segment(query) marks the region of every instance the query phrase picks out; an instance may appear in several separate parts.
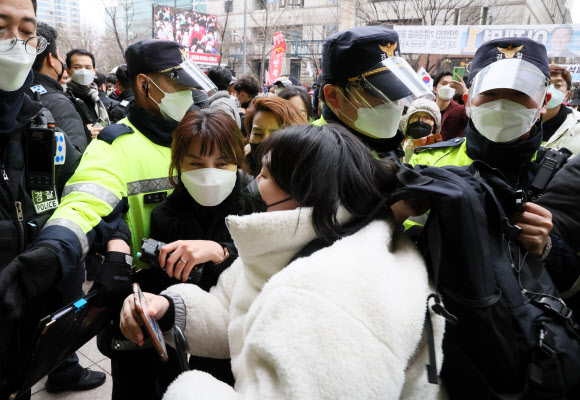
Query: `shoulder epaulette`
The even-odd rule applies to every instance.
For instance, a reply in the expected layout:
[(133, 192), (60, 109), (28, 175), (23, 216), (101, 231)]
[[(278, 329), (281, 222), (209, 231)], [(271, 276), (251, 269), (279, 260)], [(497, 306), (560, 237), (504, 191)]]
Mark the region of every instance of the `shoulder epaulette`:
[(420, 152), (432, 149), (448, 148), (453, 147), (457, 147), (461, 145), (465, 140), (465, 137), (458, 137), (446, 141), (434, 143), (429, 145), (421, 146), (414, 149), (414, 153), (417, 154)]
[(111, 124), (106, 127), (98, 134), (97, 138), (111, 144), (120, 136), (127, 133), (134, 133), (133, 129), (128, 126), (124, 124)]

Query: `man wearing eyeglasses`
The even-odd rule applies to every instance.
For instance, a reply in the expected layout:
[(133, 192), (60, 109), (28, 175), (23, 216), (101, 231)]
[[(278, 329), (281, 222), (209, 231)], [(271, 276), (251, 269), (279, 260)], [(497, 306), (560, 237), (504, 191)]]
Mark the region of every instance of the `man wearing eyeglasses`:
[(552, 97), (548, 103), (546, 113), (543, 117), (543, 140), (545, 147), (554, 148), (566, 148), (574, 154), (580, 153), (580, 112), (572, 109), (563, 104), (566, 100), (570, 98), (572, 79), (570, 72), (566, 68), (556, 65), (550, 65), (551, 80), (551, 84), (548, 90)]
[[(52, 249), (29, 246), (58, 205), (64, 185), (73, 173), (80, 159), (80, 154), (64, 133), (54, 126), (52, 115), (38, 102), (26, 95), (33, 82), (32, 66), (38, 54), (46, 48), (47, 40), (36, 33), (35, 0), (0, 0), (0, 276), (0, 292), (15, 305), (10, 309), (0, 305), (0, 398), (5, 399), (17, 388), (15, 380), (24, 373), (25, 363), (30, 355), (29, 347), (39, 319), (60, 308), (63, 290), (47, 287), (44, 283), (53, 281), (55, 273), (53, 266), (56, 255)], [(58, 368), (65, 375), (72, 371), (76, 374), (74, 379), (77, 383), (87, 372), (75, 359)], [(25, 249), (31, 262), (25, 267), (17, 269), (8, 266), (22, 256)], [(62, 282), (61, 289), (78, 284), (83, 274), (77, 274)], [(26, 291), (27, 301), (14, 294), (19, 291)], [(23, 393), (21, 398), (30, 398), (30, 393)], [(13, 283), (15, 275), (19, 277), (18, 284)], [(104, 374), (99, 379), (104, 382)]]

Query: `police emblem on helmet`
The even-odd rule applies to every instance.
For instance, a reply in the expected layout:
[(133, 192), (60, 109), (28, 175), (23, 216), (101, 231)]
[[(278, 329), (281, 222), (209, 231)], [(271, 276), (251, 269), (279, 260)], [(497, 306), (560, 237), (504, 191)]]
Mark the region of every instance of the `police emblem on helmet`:
[(510, 44), (507, 48), (503, 48), (497, 47), (498, 51), (500, 51), (500, 53), (504, 54), (507, 59), (513, 58), (515, 54), (521, 50), (524, 46), (525, 45), (522, 45), (518, 47), (513, 48)]
[(393, 57), (394, 55), (394, 51), (396, 50), (397, 46), (397, 42), (393, 43), (395, 44), (388, 43), (387, 45), (383, 46), (384, 45), (379, 45), (380, 49), (385, 53), (387, 54), (387, 57)]

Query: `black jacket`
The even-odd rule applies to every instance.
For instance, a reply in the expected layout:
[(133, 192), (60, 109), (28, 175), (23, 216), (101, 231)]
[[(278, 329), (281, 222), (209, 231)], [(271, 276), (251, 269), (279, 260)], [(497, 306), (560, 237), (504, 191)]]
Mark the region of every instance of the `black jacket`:
[[(203, 274), (198, 286), (207, 291), (216, 284), (220, 274), (233, 263), (237, 257), (238, 253), (225, 223), (225, 218), (229, 215), (241, 215), (243, 207), (241, 193), (243, 177), (240, 172), (232, 194), (216, 207), (205, 207), (198, 204), (183, 187), (179, 187), (162, 203), (154, 209), (151, 215), (151, 238), (167, 243), (179, 240), (212, 240), (227, 248), (230, 255), (225, 261), (214, 266), (211, 262), (204, 264)], [(201, 357), (191, 356), (189, 365), (194, 369), (204, 371), (233, 386), (234, 380), (231, 370), (230, 360), (221, 360)], [(150, 292), (159, 293), (164, 289), (179, 282), (160, 271), (151, 270), (139, 272), (136, 277), (143, 289)]]
[[(178, 240), (209, 240), (214, 241), (227, 248), (230, 256), (227, 260), (218, 265), (214, 265), (210, 262), (204, 265), (203, 274), (198, 286), (207, 291), (216, 284), (220, 274), (237, 258), (237, 251), (226, 226), (225, 219), (228, 215), (241, 215), (243, 210), (241, 190), (241, 180), (239, 176), (234, 190), (220, 205), (213, 207), (206, 207), (198, 204), (183, 187), (179, 187), (162, 203), (154, 209), (151, 215), (151, 224), (150, 235), (153, 239), (168, 243)], [(161, 290), (178, 282), (172, 279), (168, 279), (165, 286)]]
[(111, 123), (115, 123), (127, 116), (128, 112), (129, 103), (135, 99), (135, 97), (132, 89), (128, 89), (121, 93), (117, 98), (118, 101), (116, 105), (111, 108), (109, 112), (109, 116)]
[[(0, 180), (0, 268), (4, 267), (17, 255), (23, 251), (28, 244), (32, 242), (50, 216), (50, 212), (37, 214), (31, 197), (31, 191), (27, 187), (25, 180), (26, 175), (25, 138), (26, 130), (32, 119), (44, 111), (48, 115), (42, 104), (35, 102), (24, 96), (24, 102), (17, 119), (18, 123), (16, 130), (10, 135), (0, 137), (0, 163), (6, 174), (6, 178)], [(65, 165), (56, 165), (55, 176), (57, 193), (59, 199), (65, 184), (74, 172), (80, 160), (80, 155), (65, 134), (66, 148)], [(15, 202), (22, 203), (23, 219), (22, 224), (17, 220)]]
[(119, 101), (109, 98), (106, 93), (100, 90), (98, 92), (99, 98), (105, 107), (107, 111), (108, 112), (114, 108), (115, 106), (119, 104)]
[[(43, 112), (49, 115), (39, 102), (34, 102), (21, 92), (22, 96), (18, 102), (19, 111), (14, 109), (10, 100), (6, 102), (5, 98), (0, 98), (0, 102), (4, 102), (0, 107), (8, 106), (4, 113), (15, 113), (16, 125), (7, 130), (2, 129), (0, 136), (0, 197), (0, 271), (4, 268), (31, 243), (51, 215), (52, 212), (36, 213), (31, 196), (31, 191), (26, 184), (26, 167), (25, 144), (27, 129), (33, 119)], [(31, 351), (29, 347), (39, 320), (62, 305), (60, 294), (54, 290), (33, 300), (19, 320), (10, 319), (4, 320), (4, 316), (0, 314), (0, 389), (0, 398), (7, 398), (15, 377), (21, 374)], [(80, 154), (65, 134), (66, 148), (65, 164), (55, 167), (56, 190), (59, 197), (66, 182), (74, 172), (80, 159)], [(3, 128), (13, 122), (6, 119), (0, 124)], [(22, 218), (18, 218), (17, 205), (22, 207)], [(30, 75), (26, 86), (27, 92), (33, 79)], [(12, 94), (8, 96), (19, 96)]]
[(57, 127), (66, 133), (73, 144), (83, 153), (88, 144), (87, 132), (82, 118), (69, 98), (65, 95), (61, 84), (49, 76), (35, 72), (32, 86), (41, 85), (47, 92), (41, 95), (40, 100), (43, 106), (50, 111), (55, 120)]

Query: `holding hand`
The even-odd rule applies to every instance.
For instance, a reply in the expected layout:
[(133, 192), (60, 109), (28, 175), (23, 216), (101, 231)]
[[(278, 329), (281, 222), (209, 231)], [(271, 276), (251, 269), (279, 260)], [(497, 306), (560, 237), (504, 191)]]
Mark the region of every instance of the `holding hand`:
[(536, 256), (540, 257), (545, 249), (549, 235), (552, 229), (552, 214), (546, 209), (534, 203), (526, 202), (524, 205), (526, 210), (522, 213), (515, 213), (509, 222), (513, 225), (517, 225), (523, 230), (518, 236), (518, 240), (522, 246)]
[[(159, 262), (162, 268), (165, 268), (169, 277), (174, 277), (186, 282), (192, 269), (196, 266), (210, 261), (217, 265), (225, 259), (225, 252), (223, 247), (216, 242), (203, 240), (180, 240), (165, 245), (160, 251), (159, 258)], [(167, 255), (172, 252), (171, 256), (167, 260)]]
[(92, 138), (92, 139), (96, 139), (98, 135), (103, 129), (103, 127), (102, 126), (98, 124), (92, 125), (88, 124), (87, 126), (91, 134)]
[[(128, 339), (142, 346), (144, 342), (144, 335), (142, 329), (139, 327), (143, 325), (141, 317), (136, 312), (134, 300), (134, 295), (130, 294), (124, 301), (120, 316), (120, 328), (124, 336)], [(158, 320), (164, 316), (170, 305), (169, 301), (165, 297), (145, 292), (144, 294), (148, 304), (148, 312), (150, 316), (155, 318)]]
[(468, 91), (466, 85), (464, 81), (460, 76), (456, 75), (454, 75), (458, 80), (459, 81), (451, 80), (450, 85), (458, 94), (462, 95)]

